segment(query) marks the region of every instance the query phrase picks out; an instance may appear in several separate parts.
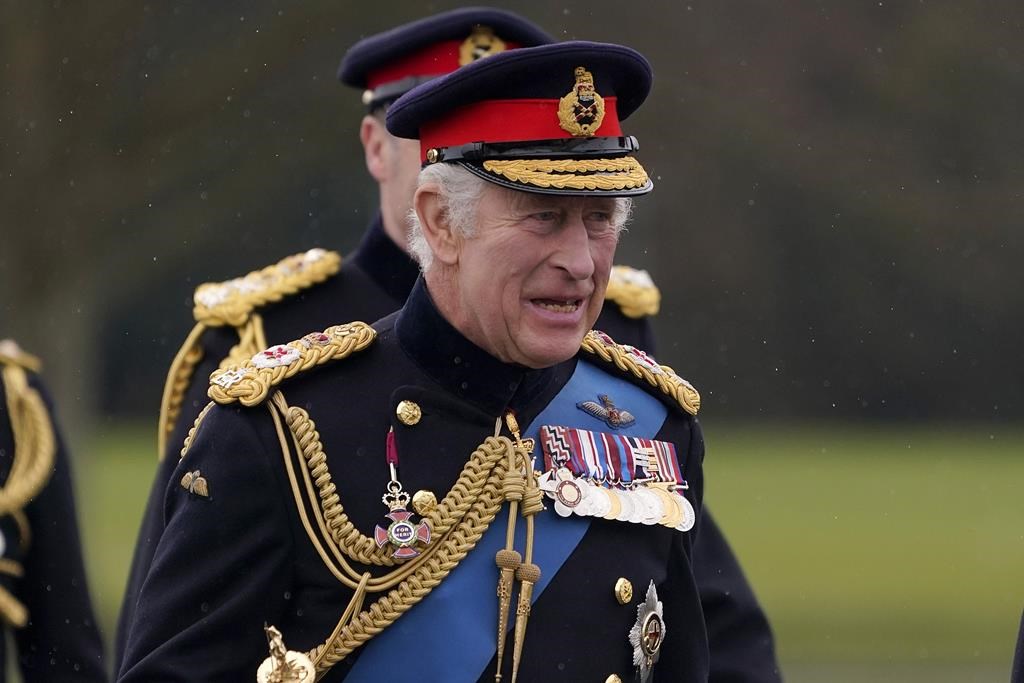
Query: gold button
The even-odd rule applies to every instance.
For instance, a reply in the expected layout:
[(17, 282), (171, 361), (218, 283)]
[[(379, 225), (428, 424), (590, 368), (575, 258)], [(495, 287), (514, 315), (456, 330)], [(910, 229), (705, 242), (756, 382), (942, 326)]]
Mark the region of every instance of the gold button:
[(624, 605), (630, 603), (633, 597), (633, 588), (631, 582), (625, 578), (619, 578), (616, 582), (614, 587), (616, 598), (620, 604)]
[(436, 163), (439, 159), (439, 152), (436, 148), (432, 148), (427, 151), (426, 156), (426, 160), (430, 163)]
[(407, 400), (403, 400), (397, 405), (396, 412), (399, 421), (406, 425), (411, 426), (416, 424), (420, 421), (422, 414), (420, 407), (415, 402)]
[(622, 683), (622, 679), (616, 674), (611, 674), (606, 678), (605, 683)]
[(414, 511), (421, 516), (427, 516), (437, 507), (437, 500), (435, 494), (428, 490), (419, 490), (413, 495), (412, 504)]

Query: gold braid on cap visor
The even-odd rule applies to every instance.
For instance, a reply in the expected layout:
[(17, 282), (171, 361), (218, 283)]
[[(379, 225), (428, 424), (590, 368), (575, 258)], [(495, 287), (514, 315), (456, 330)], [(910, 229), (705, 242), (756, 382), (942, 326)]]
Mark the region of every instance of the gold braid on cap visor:
[(487, 160), (483, 162), (483, 169), (512, 181), (544, 188), (583, 190), (620, 190), (641, 188), (648, 184), (650, 178), (637, 160), (631, 156), (612, 159), (558, 159)]

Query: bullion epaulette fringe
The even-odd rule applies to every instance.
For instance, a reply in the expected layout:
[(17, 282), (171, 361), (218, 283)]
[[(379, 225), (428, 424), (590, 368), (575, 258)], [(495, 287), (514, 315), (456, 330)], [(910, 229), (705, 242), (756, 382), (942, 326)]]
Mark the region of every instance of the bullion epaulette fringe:
[(612, 269), (606, 293), (606, 299), (618, 305), (624, 315), (631, 318), (639, 318), (656, 315), (659, 311), (661, 295), (659, 290), (646, 270), (641, 270), (622, 265), (615, 265)]
[(329, 327), (322, 332), (310, 333), (298, 340), (285, 344), (272, 346), (256, 354), (249, 360), (240, 365), (219, 370), (211, 375), (208, 396), (218, 404), (229, 404), (237, 401), (246, 406), (256, 405), (264, 401), (272, 388), (287, 379), (316, 366), (332, 360), (342, 359), (369, 346), (376, 337), (376, 332), (367, 324), (360, 321)]
[(254, 310), (264, 305), (278, 301), (320, 282), (337, 273), (340, 268), (342, 259), (339, 253), (316, 248), (283, 259), (277, 263), (235, 279), (216, 283), (206, 283), (199, 286), (194, 295), (194, 316), (196, 321), (210, 327), (229, 325), (237, 327), (243, 326)]
[(659, 364), (645, 352), (632, 346), (616, 344), (607, 334), (593, 329), (585, 337), (581, 346), (582, 350), (623, 371), (643, 380), (672, 398), (688, 413), (695, 416), (700, 409), (700, 396), (696, 389), (688, 382), (675, 373), (671, 367)]

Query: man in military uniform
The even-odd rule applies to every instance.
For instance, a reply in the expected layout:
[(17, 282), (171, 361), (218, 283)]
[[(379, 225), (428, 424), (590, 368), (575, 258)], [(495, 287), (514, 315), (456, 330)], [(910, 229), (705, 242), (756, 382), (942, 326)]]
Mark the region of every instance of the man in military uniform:
[[(334, 681), (637, 680), (707, 681), (707, 636), (690, 560), (702, 496), (703, 440), (695, 418), (700, 398), (690, 385), (643, 352), (594, 331), (630, 197), (648, 193), (653, 185), (634, 154), (638, 144), (620, 126), (650, 92), (651, 66), (635, 51), (615, 45), (569, 42), (501, 53), (419, 87), (394, 103), (387, 117), (392, 134), (419, 138), (425, 162), (416, 193), (412, 249), (424, 270), (403, 308), (372, 325), (344, 323), (268, 349), (211, 376), (211, 398), (186, 446), (165, 500), (167, 524), (142, 590), (119, 681), (252, 680)], [(558, 98), (571, 89), (582, 65), (605, 102), (602, 125), (577, 135), (558, 113)]]
[[(343, 262), (335, 253), (316, 249), (234, 281), (201, 286), (196, 294), (196, 327), (176, 359), (169, 374), (161, 414), (161, 460), (139, 537), (118, 627), (116, 662), (121, 662), (124, 641), (133, 618), (137, 596), (164, 526), (162, 501), (184, 438), (205, 402), (206, 377), (220, 365), (241, 361), (270, 343), (288, 341), (311, 329), (348, 319), (374, 320), (400, 307), (414, 284), (419, 268), (406, 253), (405, 224), (420, 164), (419, 147), (415, 142), (394, 137), (383, 126), (386, 107), (407, 90), (470, 61), (508, 49), (550, 42), (550, 36), (514, 14), (497, 10), (475, 8), (443, 13), (363, 40), (348, 51), (338, 72), (342, 82), (362, 90), (369, 112), (359, 128), (368, 170), (380, 187), (380, 211), (355, 252)], [(713, 653), (713, 680), (777, 681), (778, 677), (769, 627), (733, 554), (711, 518), (705, 516), (697, 569)], [(596, 326), (616, 339), (653, 352), (653, 335), (647, 318), (658, 310), (659, 293), (645, 272), (615, 265), (607, 292), (608, 301)]]
[[(49, 403), (36, 372), (39, 368), (38, 360), (20, 350), (11, 340), (0, 341), (0, 536), (0, 618), (13, 632), (20, 678), (26, 683), (52, 683), (106, 680), (101, 639), (91, 605), (78, 532), (67, 453), (51, 419)], [(6, 647), (0, 647), (0, 681), (7, 680)]]

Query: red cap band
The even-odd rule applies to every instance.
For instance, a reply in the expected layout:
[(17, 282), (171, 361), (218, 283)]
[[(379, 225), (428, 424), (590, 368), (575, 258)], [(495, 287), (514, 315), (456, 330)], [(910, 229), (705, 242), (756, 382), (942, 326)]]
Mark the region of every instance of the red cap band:
[[(367, 75), (367, 88), (373, 90), (384, 84), (398, 81), (408, 77), (436, 76), (452, 72), (459, 68), (460, 49), (465, 40), (450, 40), (433, 43), (418, 51), (400, 58), (373, 71)], [(506, 50), (521, 47), (517, 42), (506, 42)]]
[[(458, 108), (443, 118), (424, 125), (420, 131), (421, 161), (426, 160), (426, 151), (433, 148), (456, 146), (476, 142), (506, 142), (571, 138), (575, 137), (559, 126), (558, 112), (559, 99), (517, 99), (513, 100), (490, 100), (475, 103)], [(605, 107), (605, 117), (595, 134), (604, 137), (621, 137), (622, 133), (617, 113), (616, 97), (604, 97)]]

